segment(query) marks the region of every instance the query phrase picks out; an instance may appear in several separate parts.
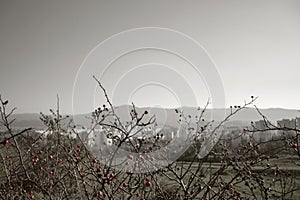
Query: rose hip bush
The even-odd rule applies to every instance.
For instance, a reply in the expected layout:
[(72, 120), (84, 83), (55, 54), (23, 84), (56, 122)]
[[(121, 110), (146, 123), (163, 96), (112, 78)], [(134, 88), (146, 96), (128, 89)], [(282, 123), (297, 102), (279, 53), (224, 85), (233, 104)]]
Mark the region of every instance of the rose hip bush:
[[(103, 105), (94, 111), (91, 116), (91, 126), (86, 129), (86, 137), (82, 137), (78, 127), (69, 116), (62, 116), (59, 111), (59, 104), (56, 111), (51, 110), (49, 115), (41, 114), (41, 119), (46, 128), (42, 134), (30, 128), (20, 130), (14, 129), (14, 122), (13, 113), (15, 109), (7, 110), (9, 102), (1, 99), (0, 172), (0, 198), (5, 199), (237, 199), (292, 199), (299, 188), (297, 176), (279, 167), (275, 161), (279, 159), (282, 151), (291, 156), (299, 155), (298, 138), (279, 138), (263, 143), (257, 143), (250, 133), (253, 129), (240, 130), (240, 137), (248, 133), (250, 136), (246, 141), (233, 148), (229, 140), (223, 137), (218, 140), (210, 153), (204, 157), (199, 157), (199, 150), (203, 144), (203, 139), (219, 131), (221, 126), (233, 115), (252, 104), (255, 99), (253, 96), (248, 104), (232, 107), (232, 112), (221, 122), (209, 129), (213, 122), (204, 120), (203, 115), (207, 107), (200, 109), (197, 116), (185, 116), (183, 111), (176, 109), (180, 123), (184, 124), (186, 133), (193, 133), (189, 139), (192, 141), (182, 156), (175, 160), (168, 160), (167, 164), (157, 167), (158, 159), (166, 159), (169, 152), (161, 151), (160, 158), (153, 158), (148, 154), (159, 150), (169, 143), (163, 139), (163, 134), (159, 134), (149, 137), (141, 137), (139, 133), (150, 127), (155, 127), (155, 117), (149, 117), (148, 110), (139, 114), (134, 105), (130, 112), (131, 120), (125, 123), (117, 116), (111, 103), (107, 97), (107, 106)], [(99, 149), (91, 148), (89, 134), (101, 127), (106, 137), (111, 140), (111, 147), (104, 140)], [(272, 143), (279, 142), (277, 146), (265, 148), (266, 143)], [(121, 157), (124, 159), (116, 163), (116, 157)], [(108, 97), (102, 85), (98, 83)], [(128, 153), (120, 156), (124, 150)], [(194, 118), (197, 123), (190, 123)]]

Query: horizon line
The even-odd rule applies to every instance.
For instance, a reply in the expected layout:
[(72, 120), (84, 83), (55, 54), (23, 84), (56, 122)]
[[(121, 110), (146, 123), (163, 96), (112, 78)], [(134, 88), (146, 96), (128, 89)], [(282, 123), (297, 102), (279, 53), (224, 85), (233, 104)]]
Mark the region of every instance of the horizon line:
[[(196, 109), (200, 107), (200, 109), (203, 109), (205, 107), (197, 106), (189, 106), (171, 107), (166, 107), (148, 106), (137, 106), (135, 105), (136, 108), (141, 109), (165, 109), (169, 110), (183, 108), (192, 108)], [(292, 108), (275, 107), (259, 108), (258, 106), (258, 109), (263, 110), (277, 109), (295, 111), (299, 111), (300, 113), (300, 109)], [(92, 113), (94, 111), (89, 111), (91, 112), (79, 113), (62, 113), (62, 115), (71, 115), (69, 116), (76, 115), (83, 115)], [(14, 115), (19, 114), (40, 114), (40, 110), (39, 112), (17, 112), (17, 109), (16, 111), (14, 114)], [(209, 107), (205, 109), (208, 110), (219, 110), (223, 109), (225, 110), (230, 109), (230, 107), (224, 108), (209, 108)], [(122, 104), (124, 105), (119, 105), (113, 107), (115, 108), (128, 106), (126, 107), (132, 107), (132, 105), (126, 104)], [(251, 107), (246, 107), (245, 109), (255, 109), (257, 108)], [(235, 109), (234, 107), (233, 109)]]

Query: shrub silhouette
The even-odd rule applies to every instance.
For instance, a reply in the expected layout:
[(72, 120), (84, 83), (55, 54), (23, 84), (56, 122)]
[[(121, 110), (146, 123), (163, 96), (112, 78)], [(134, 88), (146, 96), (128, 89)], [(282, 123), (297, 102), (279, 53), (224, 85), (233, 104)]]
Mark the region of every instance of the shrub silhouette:
[[(130, 112), (131, 120), (124, 124), (117, 115), (105, 91), (100, 82), (96, 80), (106, 96), (108, 105), (99, 107), (91, 114), (91, 127), (87, 128), (85, 134), (87, 136), (100, 127), (116, 148), (112, 150), (107, 144), (103, 144), (103, 148), (96, 155), (90, 147), (88, 137), (83, 137), (70, 117), (60, 115), (58, 103), (56, 111), (51, 110), (49, 115), (41, 114), (41, 119), (47, 128), (43, 134), (38, 133), (30, 128), (22, 130), (14, 129), (12, 115), (15, 109), (7, 111), (9, 102), (1, 99), (1, 123), (0, 148), (0, 198), (5, 199), (264, 199), (277, 198), (286, 199), (299, 197), (299, 183), (297, 179), (299, 171), (281, 169), (277, 162), (284, 158), (280, 151), (285, 148), (285, 156), (295, 159), (299, 159), (299, 133), (293, 138), (285, 138), (281, 137), (262, 143), (257, 142), (251, 137), (233, 149), (229, 141), (221, 137), (210, 153), (201, 159), (197, 156), (199, 148), (202, 144), (201, 138), (204, 133), (211, 134), (207, 128), (211, 122), (207, 122), (205, 126), (191, 127), (188, 122), (193, 116), (186, 116), (177, 108), (175, 112), (179, 115), (180, 122), (187, 124), (186, 131), (194, 132), (192, 143), (178, 160), (169, 160), (167, 166), (156, 168), (152, 156), (145, 156), (150, 152), (159, 150), (168, 143), (159, 135), (149, 138), (134, 137), (141, 131), (155, 124), (155, 118), (151, 117), (145, 121), (145, 115), (149, 115), (148, 111), (138, 113), (133, 104)], [(233, 115), (249, 106), (254, 102), (256, 98), (252, 97), (250, 101), (244, 105), (232, 107), (232, 113), (216, 126), (216, 130)], [(124, 155), (124, 162), (114, 166), (115, 159), (123, 149), (133, 154)], [(198, 114), (197, 120), (202, 122), (206, 106)], [(240, 135), (257, 131), (250, 127), (248, 130), (242, 130)], [(130, 162), (136, 162), (132, 172), (132, 168), (126, 168)], [(149, 170), (138, 173), (139, 165)], [(277, 130), (283, 128), (273, 126), (270, 130)], [(169, 152), (164, 152), (163, 157)], [(277, 152), (279, 146), (281, 150)]]

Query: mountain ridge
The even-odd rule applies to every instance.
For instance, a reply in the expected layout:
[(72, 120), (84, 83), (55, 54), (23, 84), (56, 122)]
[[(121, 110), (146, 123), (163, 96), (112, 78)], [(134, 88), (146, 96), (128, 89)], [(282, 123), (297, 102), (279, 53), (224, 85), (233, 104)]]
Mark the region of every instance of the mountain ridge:
[[(157, 123), (162, 124), (166, 124), (172, 126), (177, 126), (177, 121), (179, 118), (179, 114), (176, 113), (174, 108), (143, 107), (136, 107), (137, 112), (142, 114), (146, 109), (149, 113), (146, 118), (155, 114)], [(13, 126), (21, 128), (28, 127), (39, 129), (46, 128), (43, 124), (40, 119), (41, 114), (35, 113), (18, 113), (11, 116), (16, 119)], [(284, 119), (289, 119), (293, 118), (300, 117), (300, 111), (295, 109), (275, 108), (262, 108), (264, 109), (259, 109), (270, 121), (276, 123), (277, 120)], [(228, 124), (245, 124), (262, 119), (262, 118), (259, 114), (255, 108), (246, 108), (241, 110), (236, 114), (232, 117)], [(215, 109), (208, 108), (204, 113), (204, 119), (209, 120), (222, 121), (225, 117), (227, 115), (231, 113), (231, 109), (229, 108), (224, 109), (220, 108), (213, 108)], [(120, 117), (123, 121), (127, 121), (131, 119), (129, 113), (132, 108), (132, 105), (122, 105), (114, 108), (116, 112)], [(91, 121), (86, 118), (91, 116), (91, 112), (86, 114), (70, 115), (74, 120), (75, 124), (79, 124), (84, 126), (88, 126)], [(199, 112), (197, 107), (186, 107), (184, 106), (176, 109), (182, 110), (185, 115), (189, 115), (194, 116), (198, 115), (202, 110), (202, 108)]]

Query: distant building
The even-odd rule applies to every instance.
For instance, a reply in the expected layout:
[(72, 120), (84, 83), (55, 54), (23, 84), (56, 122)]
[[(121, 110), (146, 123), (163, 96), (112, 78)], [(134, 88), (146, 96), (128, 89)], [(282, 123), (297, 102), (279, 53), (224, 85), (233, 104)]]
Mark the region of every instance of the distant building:
[[(297, 119), (284, 119), (277, 121), (277, 126), (281, 128), (294, 129), (298, 128), (299, 130), (300, 126), (300, 118), (295, 118)], [(294, 137), (296, 134), (296, 132), (292, 130), (280, 130), (279, 129), (278, 134), (287, 136), (288, 137)]]
[(260, 120), (255, 122), (254, 121), (254, 125), (256, 129), (264, 130), (272, 126), (271, 125), (271, 124), (264, 120)]
[(300, 117), (297, 117), (296, 120), (296, 125), (297, 129), (300, 129)]
[(273, 127), (271, 123), (267, 121), (264, 120), (261, 120), (254, 122), (254, 126), (253, 129), (255, 132), (253, 133), (253, 137), (255, 140), (256, 141), (260, 143), (260, 142), (264, 142), (268, 141), (272, 139), (274, 135), (274, 131), (270, 130), (269, 129)]
[(277, 122), (278, 126), (282, 128), (296, 128), (296, 127), (298, 123), (296, 123), (296, 119), (283, 119), (278, 121)]
[(89, 136), (88, 137), (88, 144), (92, 147), (97, 146), (101, 146), (105, 144), (110, 145), (112, 144), (111, 141), (112, 143), (111, 139), (107, 138), (107, 132), (101, 128), (97, 129), (95, 129), (91, 131), (90, 132)]
[(236, 148), (242, 144), (246, 139), (247, 142), (248, 138), (244, 135), (243, 134), (243, 129), (242, 127), (234, 126), (229, 126), (225, 128), (227, 129), (226, 130), (222, 136), (222, 139), (226, 141), (230, 148)]

